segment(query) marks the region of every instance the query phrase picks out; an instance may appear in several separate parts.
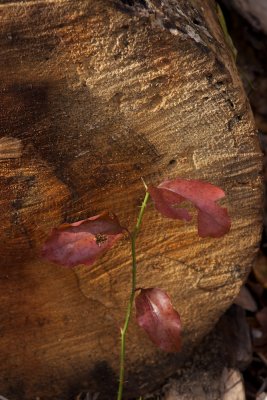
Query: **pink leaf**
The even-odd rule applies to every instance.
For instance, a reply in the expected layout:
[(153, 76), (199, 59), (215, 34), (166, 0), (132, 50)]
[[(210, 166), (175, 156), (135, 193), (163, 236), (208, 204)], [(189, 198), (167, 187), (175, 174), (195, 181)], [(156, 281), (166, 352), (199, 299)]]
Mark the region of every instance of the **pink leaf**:
[(50, 235), (46, 241), (42, 249), (41, 255), (48, 260), (57, 264), (69, 267), (73, 267), (80, 264), (91, 265), (95, 262), (95, 260), (114, 245), (121, 237), (124, 229), (120, 224), (117, 217), (113, 214), (106, 212), (102, 213), (102, 214), (80, 221), (70, 224), (65, 224), (53, 229)]
[(190, 201), (198, 209), (198, 232), (199, 236), (204, 237), (210, 236), (213, 237), (220, 237), (230, 231), (231, 222), (227, 210), (214, 202), (226, 196), (223, 190), (209, 183), (196, 180), (174, 179), (176, 180), (168, 180), (163, 182), (157, 187), (150, 186), (148, 189), (156, 208), (163, 216), (174, 219), (180, 219), (188, 221), (192, 218), (187, 209), (176, 207), (185, 201)]
[(181, 345), (181, 322), (179, 314), (173, 307), (169, 297), (165, 292), (158, 288), (150, 288), (146, 289), (142, 289), (139, 295), (135, 298), (136, 312), (136, 316), (138, 325), (145, 330), (152, 342), (161, 349), (167, 352), (176, 352), (180, 351)]

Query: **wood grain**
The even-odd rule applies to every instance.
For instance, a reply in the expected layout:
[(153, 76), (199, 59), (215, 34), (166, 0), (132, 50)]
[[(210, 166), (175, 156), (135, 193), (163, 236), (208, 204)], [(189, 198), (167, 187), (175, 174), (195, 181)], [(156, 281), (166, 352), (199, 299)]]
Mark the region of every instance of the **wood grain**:
[(212, 0), (175, 1), (70, 0), (38, 1), (0, 2), (1, 139), (0, 143), (1, 225), (0, 255), (1, 259), (0, 290), (1, 295), (0, 354), (0, 382), (1, 394), (13, 400), (46, 399), (72, 399), (84, 388), (101, 391), (101, 399), (114, 398), (117, 383), (119, 334), (130, 286), (130, 247), (126, 239), (90, 269), (81, 266), (74, 270), (59, 268), (38, 259), (39, 249), (50, 229), (63, 221), (69, 222), (94, 215), (105, 209), (115, 212), (124, 224), (133, 226), (144, 192), (141, 177), (149, 184), (176, 177), (203, 179), (223, 187), (228, 195), (224, 203), (229, 209), (234, 224), (230, 234), (219, 240), (201, 239), (196, 236), (195, 221), (187, 225), (162, 219), (149, 205), (138, 244), (138, 286), (157, 286), (167, 290), (181, 315), (184, 328), (182, 354), (168, 356), (156, 350), (132, 321), (127, 346), (127, 387), (125, 397), (138, 395), (159, 384), (185, 360), (191, 350), (212, 327), (239, 291), (256, 254), (261, 228), (261, 158), (251, 113), (230, 51), (225, 43)]

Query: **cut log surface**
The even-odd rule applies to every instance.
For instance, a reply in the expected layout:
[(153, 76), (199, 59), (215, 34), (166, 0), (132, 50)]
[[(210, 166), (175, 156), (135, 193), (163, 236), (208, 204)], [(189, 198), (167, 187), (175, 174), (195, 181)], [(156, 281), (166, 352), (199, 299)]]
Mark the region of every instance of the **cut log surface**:
[(124, 225), (134, 225), (144, 192), (141, 177), (149, 184), (176, 177), (206, 180), (223, 188), (228, 195), (222, 203), (228, 207), (232, 220), (231, 233), (221, 239), (200, 239), (196, 234), (195, 220), (187, 224), (164, 219), (149, 204), (138, 241), (138, 286), (147, 287), (157, 286), (167, 291), (181, 315), (183, 326), (183, 351), (176, 355), (166, 355), (155, 348), (132, 320), (127, 343), (127, 382), (125, 396), (135, 396), (157, 386), (185, 360), (190, 351), (211, 328), (237, 295), (255, 256), (261, 231), (261, 157), (251, 112), (240, 81), (231, 52), (227, 45), (217, 17), (215, 3), (211, 0), (58, 0), (14, 1), (0, 0), (1, 138), (0, 143), (1, 192), (0, 357), (0, 394), (12, 400), (46, 399), (71, 400), (83, 389), (101, 392), (101, 399), (115, 397), (118, 376), (120, 327), (123, 322), (130, 285), (130, 246), (126, 238), (91, 268), (81, 266), (73, 270), (57, 267), (38, 258), (40, 247), (52, 228), (65, 221), (71, 222), (91, 216), (107, 209), (116, 213)]

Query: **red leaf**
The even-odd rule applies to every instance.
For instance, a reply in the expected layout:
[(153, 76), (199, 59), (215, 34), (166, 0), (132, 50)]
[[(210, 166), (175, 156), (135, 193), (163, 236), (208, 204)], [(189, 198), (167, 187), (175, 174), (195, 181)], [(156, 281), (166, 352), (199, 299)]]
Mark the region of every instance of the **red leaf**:
[(199, 236), (204, 237), (210, 236), (213, 237), (220, 237), (230, 231), (231, 222), (227, 210), (214, 202), (226, 196), (223, 190), (209, 183), (196, 180), (175, 179), (162, 182), (158, 187), (149, 186), (148, 190), (155, 204), (156, 208), (163, 216), (174, 219), (180, 219), (188, 221), (192, 218), (187, 209), (176, 207), (183, 202), (189, 200), (198, 209), (198, 232)]
[(48, 260), (57, 264), (69, 267), (73, 267), (80, 264), (92, 265), (98, 257), (100, 257), (104, 252), (110, 248), (122, 237), (122, 233), (124, 229), (120, 224), (117, 217), (113, 214), (106, 212), (102, 213), (102, 214), (80, 221), (70, 224), (65, 224), (53, 229), (50, 235), (46, 241), (42, 249), (41, 255)]
[(150, 288), (146, 289), (142, 289), (139, 295), (135, 298), (136, 312), (136, 316), (138, 325), (145, 330), (152, 342), (161, 349), (167, 352), (176, 352), (180, 351), (181, 345), (181, 322), (179, 314), (173, 307), (169, 297), (165, 292), (158, 288)]

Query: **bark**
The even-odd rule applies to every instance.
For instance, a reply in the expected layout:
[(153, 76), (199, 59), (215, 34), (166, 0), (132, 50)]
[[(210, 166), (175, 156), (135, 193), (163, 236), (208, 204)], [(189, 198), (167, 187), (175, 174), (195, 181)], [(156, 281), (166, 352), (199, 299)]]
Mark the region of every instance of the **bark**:
[(40, 247), (51, 228), (65, 221), (73, 221), (97, 214), (106, 209), (114, 211), (123, 223), (133, 227), (144, 192), (141, 177), (149, 184), (156, 184), (167, 178), (181, 177), (207, 180), (222, 187), (228, 193), (224, 204), (229, 208), (233, 223), (230, 234), (219, 240), (197, 238), (195, 221), (187, 225), (162, 219), (152, 206), (148, 207), (138, 245), (138, 286), (147, 287), (155, 286), (167, 291), (181, 316), (183, 324), (183, 351), (178, 355), (168, 356), (156, 350), (132, 320), (127, 347), (127, 385), (125, 396), (136, 396), (158, 385), (184, 362), (191, 350), (212, 327), (237, 294), (256, 254), (261, 228), (261, 183), (260, 179), (261, 161), (252, 115), (237, 72), (231, 51), (227, 45), (217, 17), (215, 4), (212, 0), (161, 1), (84, 0), (38, 1), (2, 1), (0, 7), (1, 32), (0, 41), (1, 103), (0, 113), (1, 135), (0, 146), (1, 190), (1, 277), (0, 281), (1, 337), (0, 384), (1, 394), (13, 400), (24, 400), (32, 398), (68, 400), (84, 388), (101, 392), (101, 399), (115, 398), (119, 360), (119, 328), (123, 322), (125, 307), (130, 289), (130, 244), (126, 241), (122, 242), (91, 268), (63, 269), (42, 261), (38, 256)]

